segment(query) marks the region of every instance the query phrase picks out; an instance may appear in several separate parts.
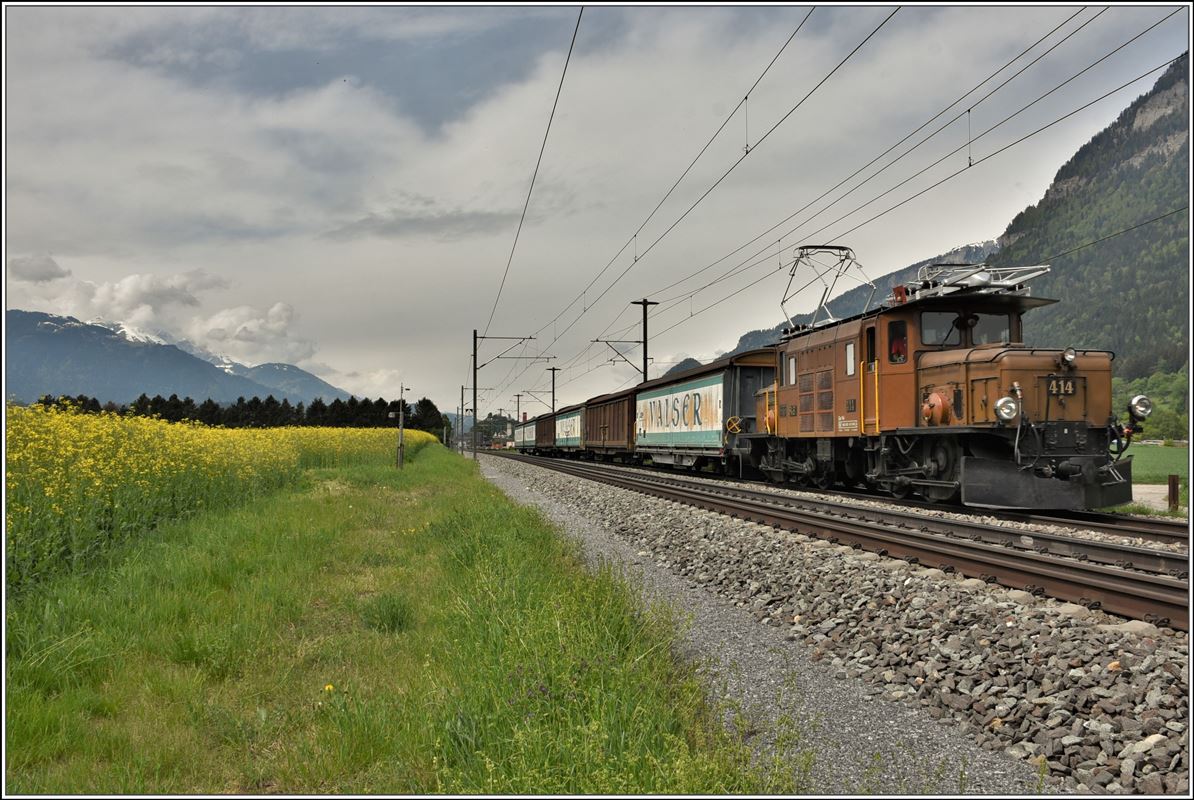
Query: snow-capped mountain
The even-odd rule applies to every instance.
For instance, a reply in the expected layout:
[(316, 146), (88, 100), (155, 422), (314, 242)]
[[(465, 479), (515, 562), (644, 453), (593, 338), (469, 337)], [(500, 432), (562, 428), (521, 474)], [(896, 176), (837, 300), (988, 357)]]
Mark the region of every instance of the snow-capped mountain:
[(106, 320), (100, 316), (84, 324), (95, 325), (109, 329), (132, 342), (144, 342), (163, 345), (168, 344), (175, 344), (168, 335), (163, 332), (156, 333), (137, 328), (122, 322)]
[(321, 397), (326, 401), (349, 398), (348, 393), (291, 364), (265, 364), (249, 367), (158, 331), (148, 331), (109, 320), (82, 321), (69, 317), (11, 309), (6, 312), (7, 338), (5, 343), (7, 388), (7, 399), (30, 402), (45, 394), (77, 396), (81, 394), (124, 404), (143, 394), (188, 396), (198, 401), (209, 398), (220, 402), (234, 402), (238, 397), (285, 398), (296, 404)]
[(236, 375), (243, 375), (250, 368), (225, 356), (213, 352), (188, 340), (177, 340), (172, 343), (180, 349), (215, 366), (229, 374)]

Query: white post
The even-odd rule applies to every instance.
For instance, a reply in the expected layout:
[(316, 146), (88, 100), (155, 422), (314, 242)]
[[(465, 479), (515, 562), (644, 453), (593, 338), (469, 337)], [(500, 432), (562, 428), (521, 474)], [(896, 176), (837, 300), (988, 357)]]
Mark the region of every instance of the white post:
[(400, 382), (399, 431), (397, 458), (397, 465), (400, 470), (404, 465), (404, 387)]

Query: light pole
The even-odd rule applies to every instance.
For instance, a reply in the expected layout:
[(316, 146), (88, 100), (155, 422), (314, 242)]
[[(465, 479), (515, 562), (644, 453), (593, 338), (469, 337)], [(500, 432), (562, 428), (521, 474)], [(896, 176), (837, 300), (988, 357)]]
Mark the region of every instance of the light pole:
[(400, 397), (398, 414), (399, 422), (399, 430), (397, 454), (397, 468), (402, 469), (404, 465), (404, 389), (413, 387), (405, 387), (400, 381)]

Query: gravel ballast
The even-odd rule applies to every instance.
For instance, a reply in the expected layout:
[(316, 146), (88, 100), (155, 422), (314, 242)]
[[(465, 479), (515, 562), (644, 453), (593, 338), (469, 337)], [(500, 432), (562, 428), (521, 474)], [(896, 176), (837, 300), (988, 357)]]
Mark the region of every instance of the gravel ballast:
[(745, 671), (727, 686), (732, 695), (773, 706), (785, 676), (795, 675), (797, 691), (790, 708), (800, 721), (821, 720), (815, 733), (804, 737), (816, 752), (816, 775), (826, 791), (958, 791), (957, 774), (965, 763), (966, 791), (1011, 793), (1040, 791), (1039, 773), (1059, 789), (1089, 793), (1186, 793), (1188, 788), (1188, 635), (981, 583), (728, 517), (492, 457), (485, 459), (486, 473), (517, 499), (538, 505), (584, 542), (587, 553), (634, 566), (649, 593), (693, 613), (693, 651), (717, 659), (726, 673)]
[[(1041, 684), (1019, 674), (1031, 670), (1052, 671), (1044, 648), (1019, 646), (1028, 658), (1010, 674), (999, 674), (1014, 638), (1028, 635), (1017, 621), (1009, 628), (1004, 617), (1023, 617), (1001, 590), (966, 585), (943, 574), (760, 526), (496, 457), (482, 457), (483, 473), (515, 500), (536, 506), (579, 542), (589, 563), (610, 562), (642, 586), (647, 599), (664, 601), (690, 616), (683, 647), (687, 654), (707, 664), (711, 689), (759, 716), (761, 745), (781, 714), (795, 719), (801, 747), (812, 751), (814, 791), (828, 793), (1032, 794), (1077, 786), (1077, 780), (1050, 765), (1067, 754), (1061, 743), (1081, 721), (1072, 701), (1041, 693)], [(1186, 733), (1166, 729), (1165, 743), (1150, 742), (1133, 761), (1132, 775), (1159, 775), (1158, 761), (1174, 742), (1185, 752)], [(1007, 744), (1036, 741), (1000, 732), (1023, 725), (1032, 733), (1038, 723), (1046, 733), (1063, 732), (1028, 752), (1006, 752)], [(1115, 781), (1083, 787), (1092, 792), (1120, 789), (1125, 758), (1115, 757)], [(1112, 727), (1079, 734), (1081, 743), (1118, 737)], [(1082, 624), (1072, 616), (1054, 615), (1049, 632)], [(1110, 760), (1091, 758), (1088, 772), (1108, 773)], [(1118, 630), (1104, 635), (1117, 641), (1133, 635)], [(1071, 657), (1057, 671), (1065, 681)], [(1148, 740), (1142, 728), (1132, 744)]]

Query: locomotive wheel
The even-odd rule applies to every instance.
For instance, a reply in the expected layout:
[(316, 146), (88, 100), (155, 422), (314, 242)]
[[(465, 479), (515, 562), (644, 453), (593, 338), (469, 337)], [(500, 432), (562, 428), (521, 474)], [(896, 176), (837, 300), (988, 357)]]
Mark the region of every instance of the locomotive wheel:
[[(952, 437), (939, 439), (933, 443), (930, 452), (930, 460), (935, 466), (934, 479), (942, 481), (957, 481), (960, 473), (960, 448), (956, 440)], [(930, 486), (925, 486), (923, 490), (924, 497), (931, 502), (946, 503), (955, 500), (959, 495), (959, 489)]]

